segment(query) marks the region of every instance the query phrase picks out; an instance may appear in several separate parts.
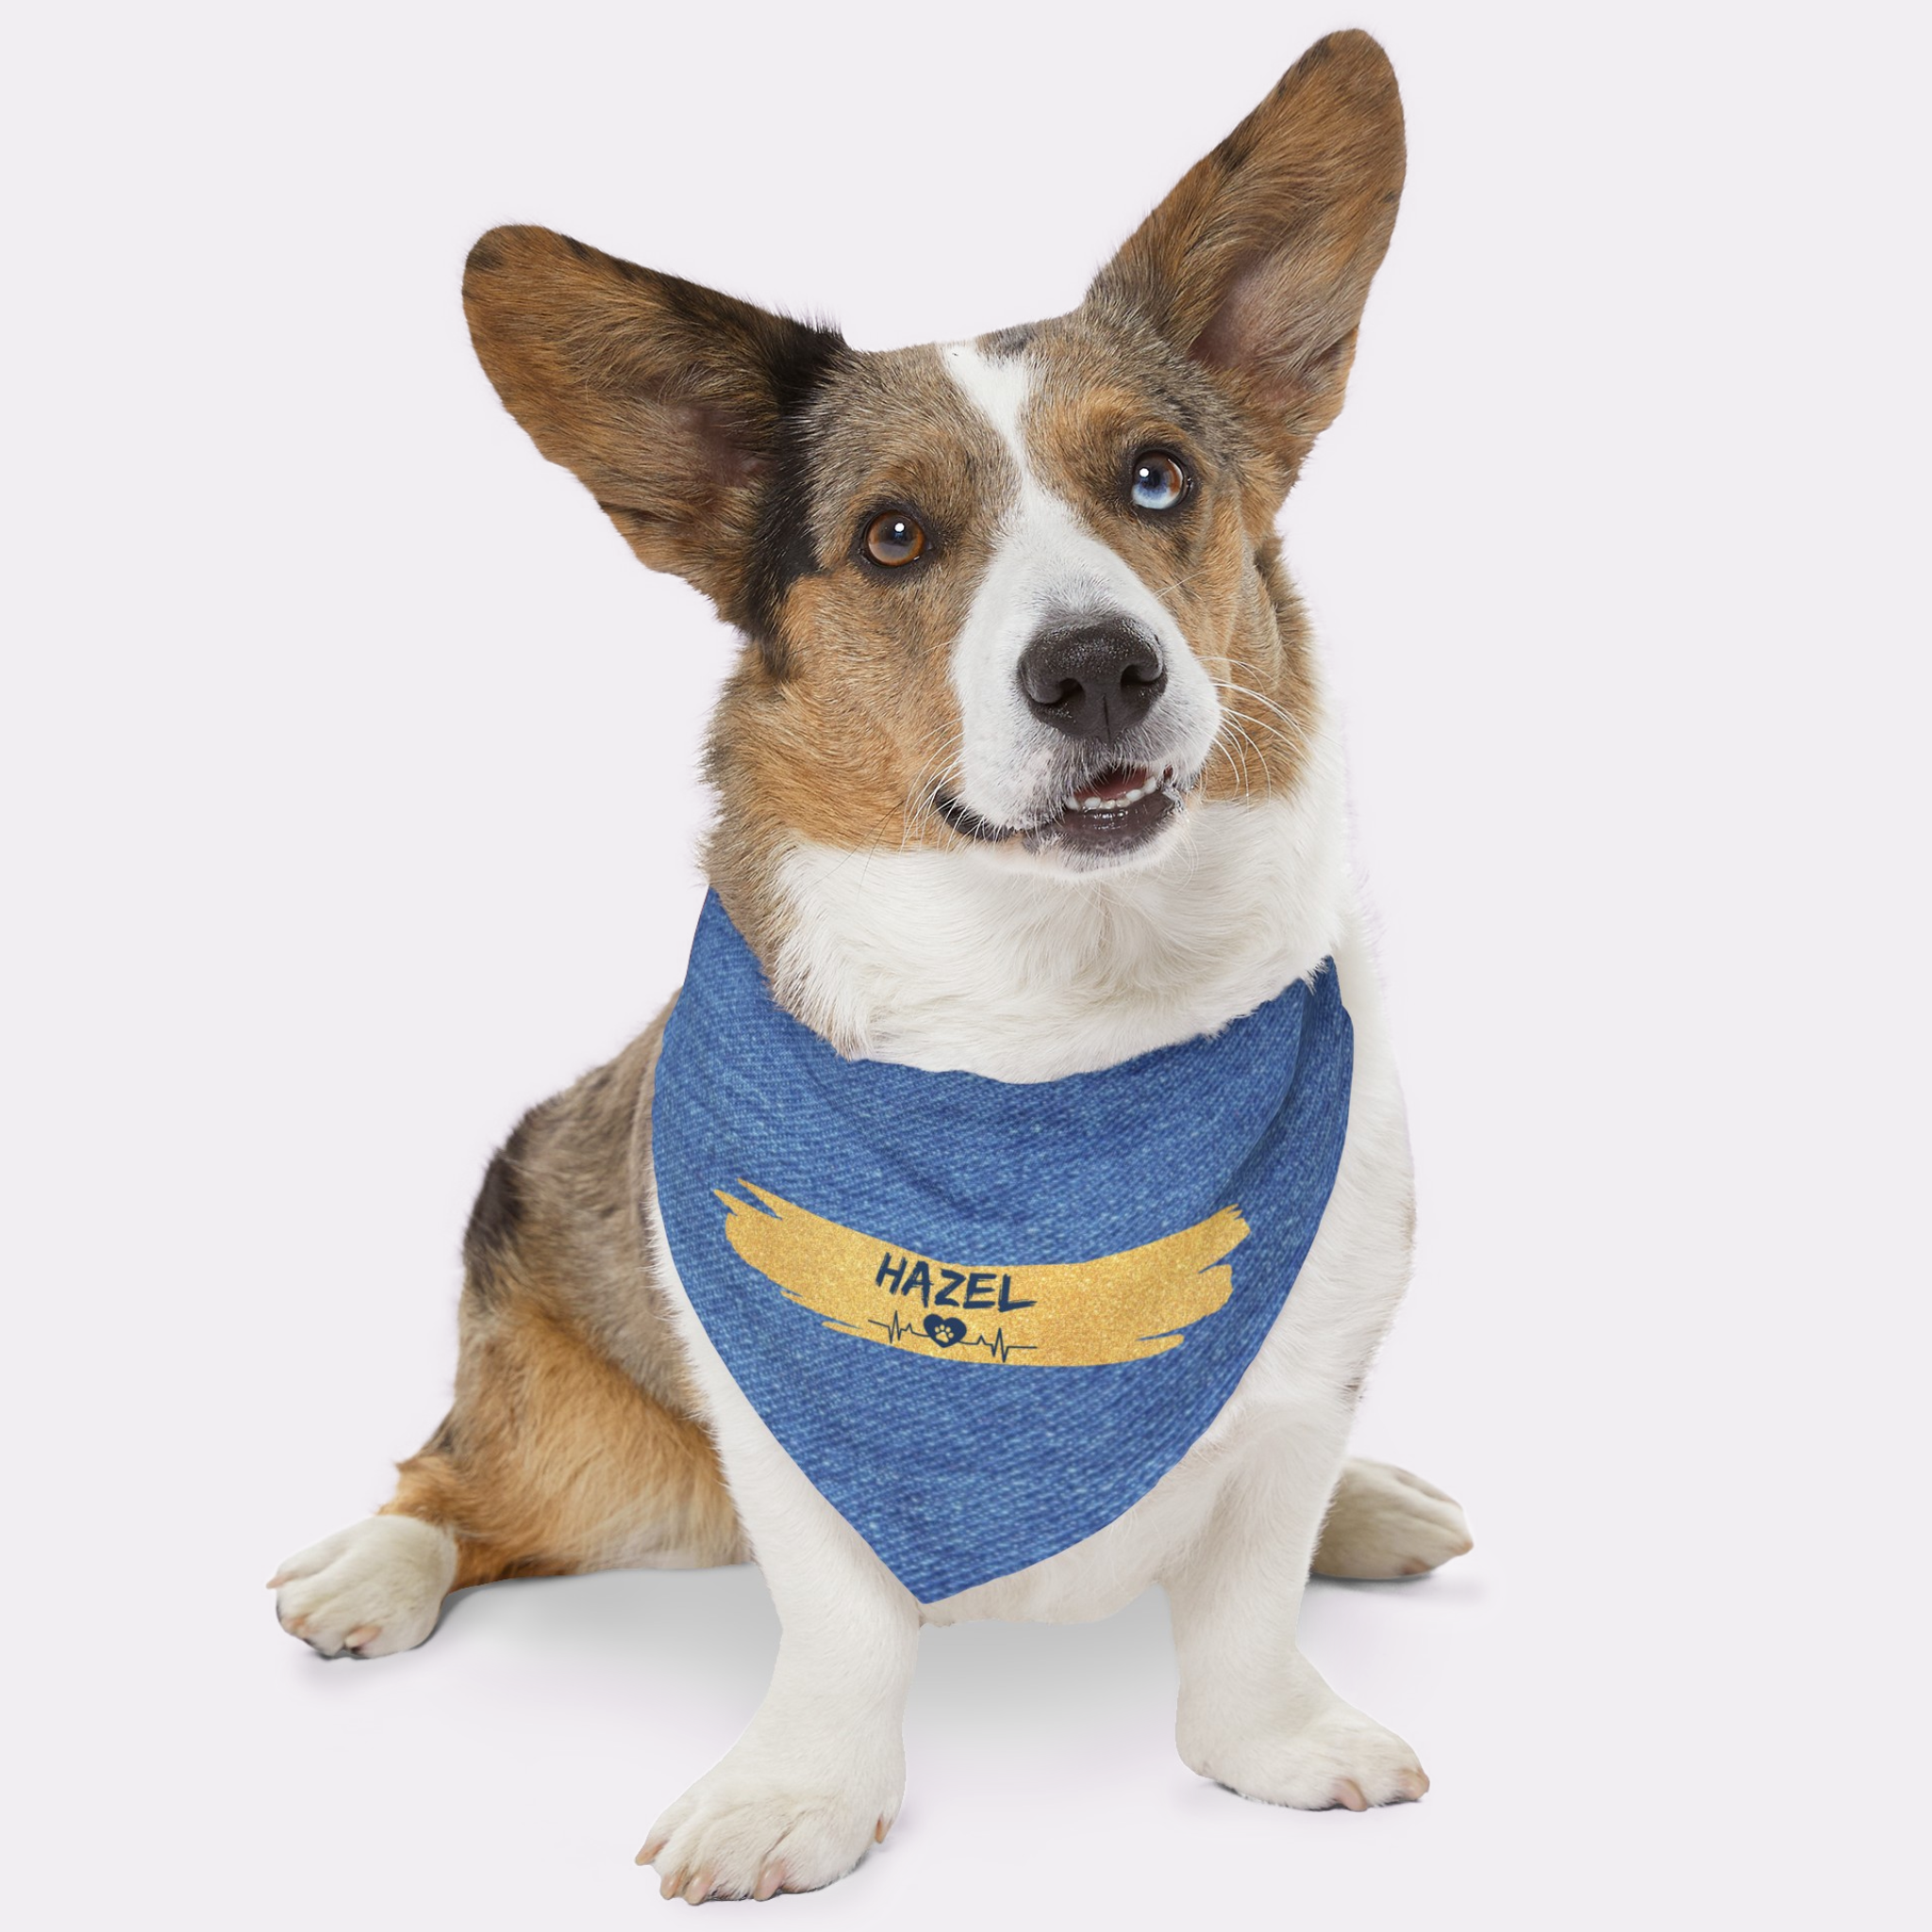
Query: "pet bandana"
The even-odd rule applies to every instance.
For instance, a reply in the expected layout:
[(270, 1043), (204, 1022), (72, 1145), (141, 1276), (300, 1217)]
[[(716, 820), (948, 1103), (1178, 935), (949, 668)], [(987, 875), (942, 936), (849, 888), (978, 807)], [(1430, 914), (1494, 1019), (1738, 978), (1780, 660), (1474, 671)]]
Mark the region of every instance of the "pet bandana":
[(1051, 1557), (1107, 1525), (1150, 1491), (1208, 1428), (1269, 1333), (1313, 1241), (1341, 1161), (1350, 1098), (1353, 1033), (1331, 964), (1225, 1028), (1097, 1072), (1030, 1084), (846, 1058), (774, 1003), (757, 959), (713, 894), (706, 904), (656, 1074), (652, 1142), (658, 1197), (678, 1278), (734, 1380), (802, 1471), (921, 1603), (933, 1602)]

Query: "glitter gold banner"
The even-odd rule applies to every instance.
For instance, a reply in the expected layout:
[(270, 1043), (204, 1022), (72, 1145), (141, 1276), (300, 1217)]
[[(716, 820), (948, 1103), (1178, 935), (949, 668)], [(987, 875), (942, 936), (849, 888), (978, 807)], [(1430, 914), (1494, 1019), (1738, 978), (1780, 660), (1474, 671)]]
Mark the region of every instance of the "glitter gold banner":
[(1144, 1358), (1180, 1346), (1184, 1328), (1221, 1308), (1232, 1291), (1232, 1274), (1224, 1259), (1250, 1233), (1246, 1223), (1233, 1205), (1189, 1228), (1140, 1247), (1079, 1263), (960, 1265), (896, 1247), (890, 1241), (823, 1218), (746, 1181), (738, 1182), (766, 1211), (720, 1190), (730, 1245), (742, 1259), (837, 1331), (936, 1357), (1040, 1366), (1091, 1366)]

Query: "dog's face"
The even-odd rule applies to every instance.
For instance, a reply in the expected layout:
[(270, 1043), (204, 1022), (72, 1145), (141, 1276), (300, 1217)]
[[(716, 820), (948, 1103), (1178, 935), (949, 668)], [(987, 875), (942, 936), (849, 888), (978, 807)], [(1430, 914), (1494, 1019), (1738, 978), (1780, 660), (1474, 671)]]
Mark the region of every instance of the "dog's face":
[(493, 230), (472, 251), (464, 296), (477, 350), (501, 396), (547, 455), (576, 471), (645, 562), (693, 581), (748, 641), (713, 725), (709, 771), (722, 797), (723, 863), (759, 866), (796, 843), (954, 849), (963, 860), (1080, 874), (1148, 863), (1203, 798), (1254, 798), (1292, 786), (1314, 707), (1295, 604), (1279, 568), (1273, 519), (1314, 438), (1340, 408), (1362, 305), (1392, 225), (1404, 164), (1400, 107), (1386, 58), (1364, 35), (1322, 42), (1144, 223), (1071, 315), (965, 343), (878, 354), (535, 227)]
[[(1237, 427), (1205, 376), (1148, 331), (1081, 314), (992, 340), (853, 359), (830, 377), (804, 419), (792, 459), (805, 527), (800, 568), (786, 585), (771, 629), (801, 683), (818, 667), (830, 703), (863, 707), (866, 775), (841, 774), (841, 789), (863, 783), (866, 819), (813, 830), (836, 843), (886, 827), (893, 841), (969, 841), (998, 861), (1078, 869), (1131, 863), (1155, 849), (1207, 776), (1242, 625), (1259, 623), (1261, 600), (1241, 594), (1253, 565), (1235, 464)], [(836, 719), (817, 717), (815, 738), (845, 737)]]

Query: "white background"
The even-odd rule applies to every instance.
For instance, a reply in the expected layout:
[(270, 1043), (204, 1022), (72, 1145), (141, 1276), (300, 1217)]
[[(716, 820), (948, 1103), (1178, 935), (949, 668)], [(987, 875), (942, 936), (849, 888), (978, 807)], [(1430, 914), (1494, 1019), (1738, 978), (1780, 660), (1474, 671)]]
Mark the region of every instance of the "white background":
[[(658, 1809), (728, 1745), (760, 1690), (774, 1629), (755, 1571), (570, 1579), (474, 1592), (420, 1653), (325, 1666), (276, 1631), (261, 1584), (278, 1557), (374, 1506), (448, 1394), (458, 1232), (489, 1151), (521, 1110), (624, 1042), (675, 984), (697, 903), (695, 746), (730, 644), (693, 592), (641, 570), (575, 481), (536, 457), (473, 362), (457, 296), (466, 245), (491, 223), (530, 219), (768, 303), (836, 316), (861, 347), (952, 337), (1062, 309), (1145, 208), (1341, 14), (1291, 5), (66, 7), (15, 14), (0, 72), (6, 234), (7, 1585), (10, 1899), (24, 1926), (596, 1926), (672, 1923), (630, 1857)], [(1410, 185), (1341, 419), (1285, 520), (1349, 723), (1359, 846), (1377, 899), (1422, 1174), (1422, 1267), (1357, 1438), (1466, 1499), (1479, 1550), (1425, 1582), (1313, 1590), (1306, 1646), (1344, 1692), (1415, 1740), (1436, 1784), (1424, 1804), (1360, 1817), (1252, 1807), (1191, 1777), (1171, 1748), (1173, 1667), (1158, 1597), (1093, 1629), (966, 1629), (925, 1639), (900, 1828), (848, 1883), (773, 1911), (839, 1926), (1905, 1924), (1926, 1752), (1917, 1724), (1928, 1525), (1907, 1435), (1925, 1382), (1923, 744), (1927, 705), (1924, 8), (1367, 4), (1408, 100)]]

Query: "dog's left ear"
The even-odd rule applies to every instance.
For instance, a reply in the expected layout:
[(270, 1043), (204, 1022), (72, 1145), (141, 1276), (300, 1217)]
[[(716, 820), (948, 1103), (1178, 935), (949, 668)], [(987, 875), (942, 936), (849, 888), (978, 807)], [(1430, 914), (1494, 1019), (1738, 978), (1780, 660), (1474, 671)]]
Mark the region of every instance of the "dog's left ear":
[(1232, 134), (1191, 170), (1095, 280), (1086, 300), (1102, 318), (1148, 324), (1213, 375), (1242, 411), (1263, 448), (1282, 464), (1284, 491), (1320, 431), (1340, 412), (1367, 291), (1392, 231), (1405, 169), (1403, 117), (1393, 70), (1379, 44), (1364, 32), (1331, 34), (1311, 47)]

